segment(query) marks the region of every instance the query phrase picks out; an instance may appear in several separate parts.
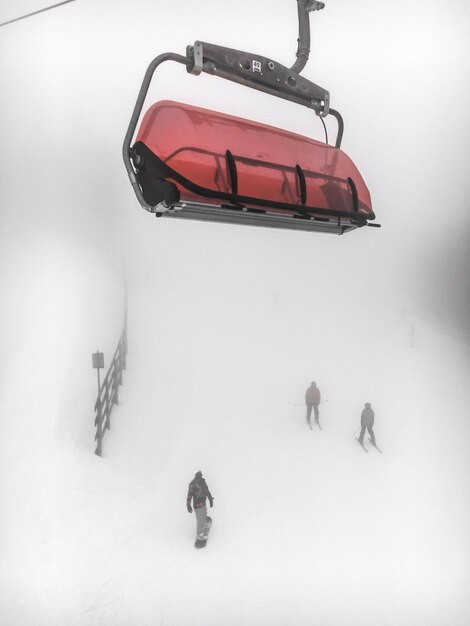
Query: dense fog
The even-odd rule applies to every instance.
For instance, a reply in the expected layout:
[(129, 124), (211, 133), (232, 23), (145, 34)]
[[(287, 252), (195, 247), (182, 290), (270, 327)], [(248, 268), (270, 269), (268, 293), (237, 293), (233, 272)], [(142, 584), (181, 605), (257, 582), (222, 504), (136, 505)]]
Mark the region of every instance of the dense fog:
[[(343, 145), (368, 184), (380, 229), (365, 228), (338, 236), (154, 218), (139, 207), (122, 164), (121, 147), (145, 69), (157, 53), (183, 51), (197, 39), (267, 55), (288, 66), (296, 59), (297, 13), (295, 0), (203, 2), (76, 1), (0, 28), (0, 277), (1, 487), (5, 508), (0, 524), (3, 547), (1, 621), (16, 626), (39, 624), (307, 624), (312, 614), (321, 624), (465, 624), (470, 612), (463, 582), (468, 582), (468, 461), (463, 443), (468, 439), (469, 293), (468, 215), (469, 109), (470, 11), (465, 0), (401, 2), (331, 0), (323, 11), (311, 15), (312, 51), (303, 75), (331, 91), (331, 105), (342, 113), (346, 124)], [(146, 103), (170, 98), (323, 138), (322, 126), (311, 111), (212, 77), (188, 75), (182, 65), (159, 68)], [(104, 460), (93, 456), (93, 409), (97, 386), (90, 353), (103, 350), (107, 367), (122, 329), (126, 294), (129, 326), (129, 361), (114, 431), (106, 435)], [(214, 599), (199, 579), (192, 543), (193, 522), (184, 509), (186, 483), (202, 468), (218, 492), (212, 551), (201, 570), (219, 595), (212, 612), (207, 608)], [(365, 401), (375, 406), (383, 456), (365, 455), (352, 439)], [(317, 379), (326, 400), (324, 433), (304, 430), (303, 396), (309, 381)], [(47, 6), (36, 0), (2, 2), (0, 23)], [(312, 604), (307, 585), (311, 563), (324, 599)], [(287, 515), (273, 500), (273, 480), (289, 510)], [(284, 570), (278, 572), (277, 537), (282, 537)], [(369, 552), (351, 549), (355, 529)], [(312, 526), (325, 537), (325, 543), (309, 540)], [(234, 537), (249, 538), (245, 549), (229, 541)], [(241, 554), (226, 572), (227, 554)], [(159, 563), (152, 581), (152, 549)], [(367, 587), (377, 593), (367, 608)], [(232, 511), (234, 493), (243, 512)], [(262, 558), (250, 558), (261, 544)], [(136, 505), (126, 512), (125, 498)], [(393, 601), (386, 594), (395, 585)]]

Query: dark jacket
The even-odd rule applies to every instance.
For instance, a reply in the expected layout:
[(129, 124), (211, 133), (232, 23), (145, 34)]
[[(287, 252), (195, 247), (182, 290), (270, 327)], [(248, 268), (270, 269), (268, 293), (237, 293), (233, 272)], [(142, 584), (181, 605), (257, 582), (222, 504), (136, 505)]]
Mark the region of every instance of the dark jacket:
[(375, 415), (375, 414), (371, 407), (365, 407), (362, 412), (361, 417), (361, 426), (370, 427), (372, 427), (374, 423)]
[(320, 402), (321, 398), (320, 391), (317, 386), (312, 385), (306, 390), (305, 397), (305, 403), (308, 405), (318, 405)]
[(192, 499), (194, 509), (195, 508), (200, 508), (205, 505), (207, 497), (212, 507), (213, 498), (210, 492), (206, 482), (204, 478), (200, 477), (193, 479), (189, 485), (187, 499), (187, 505), (189, 508)]

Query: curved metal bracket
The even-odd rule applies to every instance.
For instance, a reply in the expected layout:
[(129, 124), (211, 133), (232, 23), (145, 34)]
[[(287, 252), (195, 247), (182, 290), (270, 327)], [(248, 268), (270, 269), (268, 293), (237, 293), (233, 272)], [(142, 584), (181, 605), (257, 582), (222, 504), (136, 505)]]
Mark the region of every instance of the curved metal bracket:
[(173, 53), (165, 53), (158, 56), (151, 62), (146, 71), (137, 99), (123, 144), (122, 153), (124, 162), (130, 181), (138, 200), (142, 207), (150, 212), (154, 212), (154, 207), (150, 206), (145, 199), (141, 191), (131, 160), (131, 144), (148, 90), (155, 71), (160, 64), (166, 61), (174, 61), (186, 65), (186, 57)]
[(338, 128), (336, 140), (335, 145), (336, 148), (340, 148), (342, 140), (344, 128), (344, 123), (343, 119), (341, 115), (338, 111), (335, 110), (330, 108), (329, 110), (329, 114), (336, 118), (338, 124)]
[(299, 35), (298, 40), (297, 58), (291, 69), (293, 71), (299, 73), (303, 70), (309, 58), (310, 48), (310, 31), (309, 12), (311, 12), (323, 9), (326, 5), (322, 2), (319, 2), (315, 0), (297, 0), (298, 6)]

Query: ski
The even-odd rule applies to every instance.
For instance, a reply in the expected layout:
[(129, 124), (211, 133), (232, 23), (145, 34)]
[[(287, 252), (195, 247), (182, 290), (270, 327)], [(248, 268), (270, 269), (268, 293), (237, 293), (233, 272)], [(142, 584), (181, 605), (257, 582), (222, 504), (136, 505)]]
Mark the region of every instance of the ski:
[(378, 452), (382, 454), (382, 450), (374, 443), (369, 439), (370, 442), (372, 446), (376, 448), (378, 451)]
[(356, 440), (366, 453), (368, 453), (369, 452), (367, 448), (365, 446), (363, 442), (361, 442), (357, 437)]
[[(316, 424), (320, 430), (323, 430), (322, 426), (318, 423), (316, 423)], [(312, 424), (309, 424), (309, 426), (310, 430), (314, 430), (314, 426), (313, 428)]]

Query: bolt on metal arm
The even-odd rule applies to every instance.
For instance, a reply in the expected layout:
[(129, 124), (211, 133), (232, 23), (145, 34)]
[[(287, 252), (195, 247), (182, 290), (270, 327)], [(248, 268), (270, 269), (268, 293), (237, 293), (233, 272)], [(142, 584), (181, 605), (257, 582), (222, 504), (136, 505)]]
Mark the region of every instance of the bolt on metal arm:
[(320, 10), (325, 7), (325, 3), (314, 0), (297, 0), (298, 6), (299, 30), (297, 57), (296, 61), (292, 67), (290, 68), (293, 72), (300, 73), (305, 66), (308, 60), (310, 51), (310, 33), (309, 12)]

